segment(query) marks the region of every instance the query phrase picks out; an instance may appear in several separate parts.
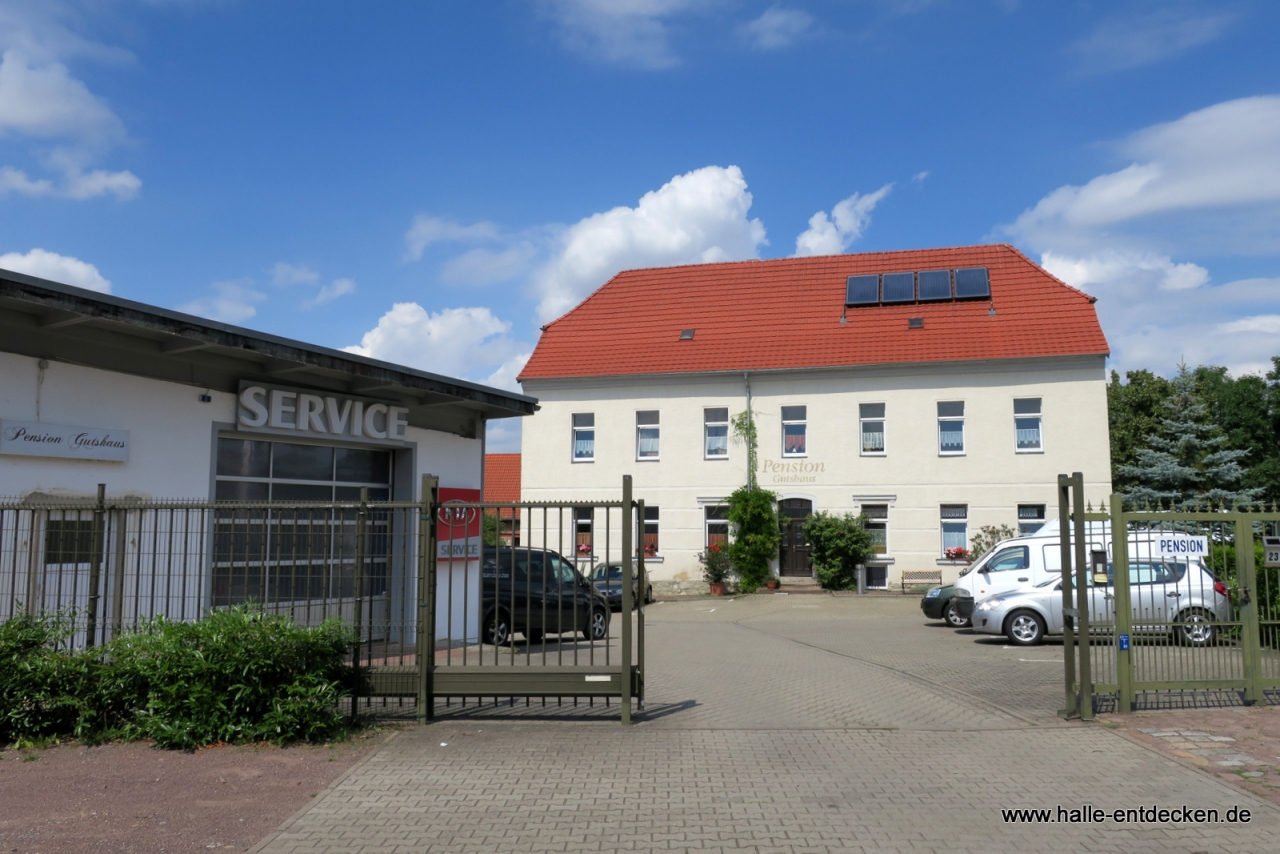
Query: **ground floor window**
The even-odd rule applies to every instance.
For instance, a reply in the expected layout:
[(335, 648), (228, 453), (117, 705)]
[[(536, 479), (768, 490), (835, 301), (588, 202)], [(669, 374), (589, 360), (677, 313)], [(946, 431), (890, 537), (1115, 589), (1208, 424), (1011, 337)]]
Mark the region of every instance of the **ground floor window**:
[(644, 555), (653, 556), (659, 552), (659, 507), (645, 506), (644, 513), (642, 543)]
[(1018, 523), (1020, 536), (1028, 536), (1034, 534), (1045, 524), (1045, 516), (1046, 506), (1042, 504), (1019, 504), (1018, 509)]
[(714, 505), (705, 507), (705, 546), (716, 545), (727, 546), (729, 542), (729, 524), (727, 516), (728, 507), (722, 505)]
[(968, 543), (967, 536), (967, 504), (943, 504), (941, 508), (941, 544), (944, 557), (952, 559), (962, 559), (967, 556)]
[(593, 554), (593, 507), (574, 507), (575, 557), (582, 559), (589, 559)]
[(865, 586), (870, 589), (885, 589), (888, 585), (888, 567), (884, 565), (867, 565), (865, 572)]
[(867, 518), (863, 525), (871, 536), (871, 553), (877, 555), (883, 555), (888, 553), (887, 542), (887, 526), (888, 504), (870, 504), (861, 506), (862, 514)]

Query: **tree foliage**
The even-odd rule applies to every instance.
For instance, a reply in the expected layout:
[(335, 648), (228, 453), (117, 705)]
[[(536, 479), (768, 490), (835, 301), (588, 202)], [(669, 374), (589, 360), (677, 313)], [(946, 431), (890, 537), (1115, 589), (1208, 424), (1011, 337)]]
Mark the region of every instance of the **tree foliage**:
[(729, 555), (743, 592), (752, 592), (764, 583), (769, 575), (771, 561), (778, 557), (782, 535), (778, 519), (776, 494), (768, 490), (752, 488), (748, 485), (738, 488), (727, 498), (727, 513), (731, 528), (732, 540), (729, 547)]
[(969, 561), (970, 565), (983, 557), (1000, 541), (1015, 537), (1019, 534), (1012, 526), (1005, 524), (999, 525), (982, 525), (970, 540)]
[(804, 524), (804, 532), (810, 543), (812, 558), (817, 578), (824, 588), (839, 590), (856, 588), (856, 566), (864, 562), (872, 547), (871, 533), (865, 529), (866, 516), (849, 513), (837, 516), (821, 512), (809, 515)]

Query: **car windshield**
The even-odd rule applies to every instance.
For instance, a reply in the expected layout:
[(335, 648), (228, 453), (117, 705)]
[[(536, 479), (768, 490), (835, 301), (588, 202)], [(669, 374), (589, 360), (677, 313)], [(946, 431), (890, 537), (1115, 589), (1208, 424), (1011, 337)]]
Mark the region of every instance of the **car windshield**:
[(593, 572), (593, 579), (598, 580), (620, 580), (622, 576), (622, 568), (620, 564), (610, 565), (601, 564), (596, 567)]

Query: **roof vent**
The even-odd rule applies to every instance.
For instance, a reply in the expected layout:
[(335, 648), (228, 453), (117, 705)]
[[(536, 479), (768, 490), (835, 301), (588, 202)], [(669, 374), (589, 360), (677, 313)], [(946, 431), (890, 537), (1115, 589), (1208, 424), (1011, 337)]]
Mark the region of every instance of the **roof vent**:
[(908, 328), (913, 329), (924, 328), (924, 317), (913, 317), (908, 319)]
[(680, 340), (693, 340), (695, 332), (695, 329), (682, 329), (680, 335)]

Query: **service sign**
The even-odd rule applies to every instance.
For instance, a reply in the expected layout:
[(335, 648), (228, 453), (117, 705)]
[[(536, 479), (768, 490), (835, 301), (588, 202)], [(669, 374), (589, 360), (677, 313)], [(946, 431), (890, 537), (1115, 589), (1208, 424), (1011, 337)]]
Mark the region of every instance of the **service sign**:
[(241, 381), (237, 404), (237, 427), (244, 430), (278, 433), (288, 431), (316, 437), (357, 439), (366, 442), (403, 446), (406, 440), (405, 429), (408, 425), (409, 408), (378, 401), (337, 394)]
[(1156, 535), (1157, 553), (1160, 558), (1206, 558), (1208, 554), (1208, 538), (1173, 533)]
[(1264, 566), (1271, 567), (1280, 567), (1280, 536), (1263, 536), (1264, 556)]
[(442, 487), (439, 491), (439, 499), (443, 504), (437, 518), (437, 558), (479, 559), (481, 551), (481, 511), (473, 507), (450, 507), (449, 502), (478, 503), (481, 497), (480, 490)]
[(0, 454), (123, 462), (129, 459), (129, 432), (124, 430), (20, 421), (2, 420), (0, 424)]

